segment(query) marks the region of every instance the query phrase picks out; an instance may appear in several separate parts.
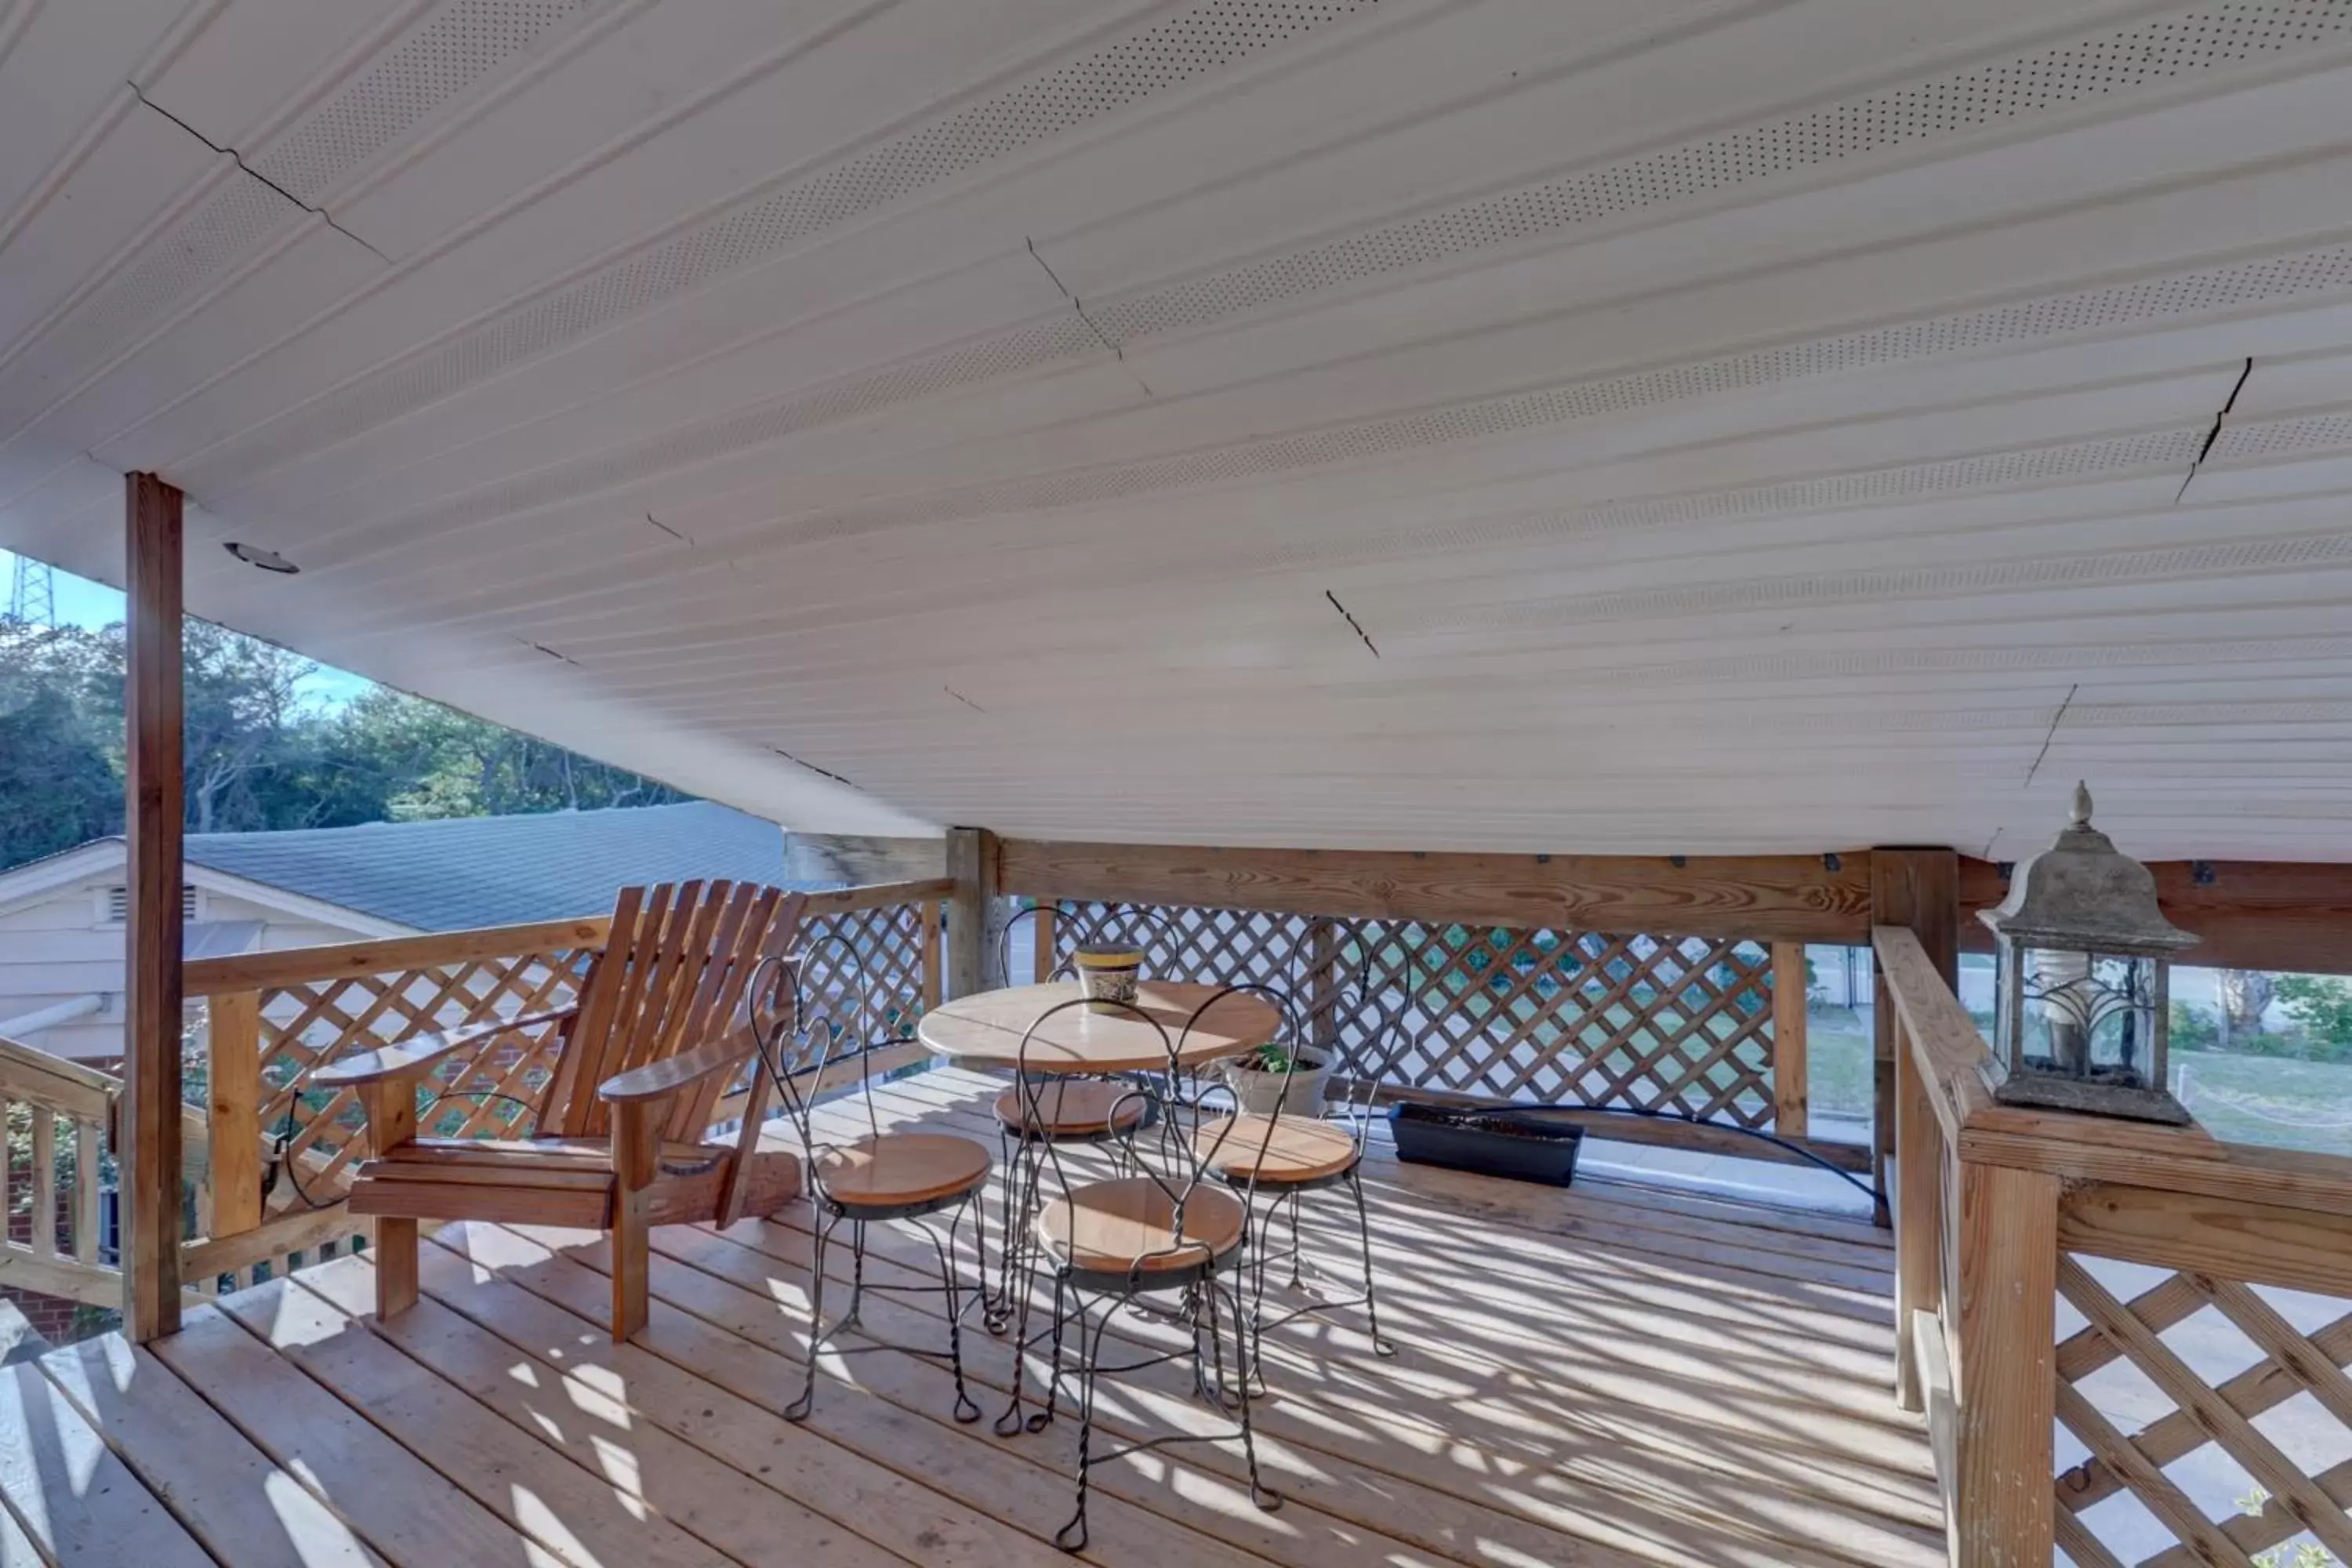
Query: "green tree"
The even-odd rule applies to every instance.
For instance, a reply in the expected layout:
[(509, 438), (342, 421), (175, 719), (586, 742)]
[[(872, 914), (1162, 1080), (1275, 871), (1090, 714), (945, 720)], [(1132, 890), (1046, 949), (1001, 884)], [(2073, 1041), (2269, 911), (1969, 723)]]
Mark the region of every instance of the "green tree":
[(2283, 975), (2276, 979), (2275, 991), (2287, 1014), (2304, 1028), (2312, 1042), (2341, 1047), (2352, 1046), (2352, 982), (2334, 976)]
[[(184, 634), (187, 826), (197, 833), (348, 826), (376, 821), (661, 804), (688, 798), (669, 787), (421, 699), (377, 688), (333, 711), (302, 700), (301, 682), (316, 667), (298, 654), (207, 623), (189, 620)], [(0, 869), (122, 829), (125, 642), (120, 625), (98, 630), (0, 626)]]

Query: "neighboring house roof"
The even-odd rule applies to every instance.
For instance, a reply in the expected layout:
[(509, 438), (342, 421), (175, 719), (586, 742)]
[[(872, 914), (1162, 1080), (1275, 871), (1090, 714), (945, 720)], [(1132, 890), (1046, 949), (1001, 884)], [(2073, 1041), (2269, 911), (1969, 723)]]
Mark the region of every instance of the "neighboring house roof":
[(420, 930), (441, 931), (572, 918), (609, 910), (619, 889), (632, 884), (716, 878), (782, 884), (785, 838), (782, 827), (714, 803), (696, 802), (659, 806), (380, 824), (341, 828), (188, 835), (186, 861)]

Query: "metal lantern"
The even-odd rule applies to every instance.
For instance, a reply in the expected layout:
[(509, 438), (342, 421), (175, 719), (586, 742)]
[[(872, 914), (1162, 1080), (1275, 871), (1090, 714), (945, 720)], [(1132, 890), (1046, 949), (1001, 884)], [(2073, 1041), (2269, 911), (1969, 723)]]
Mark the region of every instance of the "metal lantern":
[(2006, 900), (1979, 916), (1994, 934), (1999, 961), (1995, 1047), (2008, 1072), (1995, 1094), (2003, 1102), (2181, 1124), (2190, 1116), (2168, 1090), (2168, 967), (2171, 958), (2199, 940), (2169, 923), (2159, 910), (2153, 875), (2091, 826), (2092, 801), (2086, 786), (2077, 784), (2070, 823), (2047, 849), (2017, 866)]

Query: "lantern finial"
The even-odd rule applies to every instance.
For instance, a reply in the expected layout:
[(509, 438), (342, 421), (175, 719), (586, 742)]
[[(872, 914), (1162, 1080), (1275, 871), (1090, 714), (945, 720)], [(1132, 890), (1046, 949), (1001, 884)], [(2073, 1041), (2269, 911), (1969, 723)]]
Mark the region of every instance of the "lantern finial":
[(2093, 801), (2085, 781), (2078, 781), (2073, 795), (2070, 819), (2072, 826), (2085, 827), (2090, 826), (2093, 811)]

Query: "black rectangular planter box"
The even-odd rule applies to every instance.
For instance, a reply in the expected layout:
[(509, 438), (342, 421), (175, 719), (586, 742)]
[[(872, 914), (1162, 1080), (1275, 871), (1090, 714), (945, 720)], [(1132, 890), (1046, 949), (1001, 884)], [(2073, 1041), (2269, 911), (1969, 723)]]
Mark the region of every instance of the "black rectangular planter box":
[(1398, 1156), (1402, 1160), (1513, 1179), (1564, 1186), (1571, 1184), (1584, 1130), (1529, 1113), (1404, 1100), (1392, 1104), (1389, 1115)]

